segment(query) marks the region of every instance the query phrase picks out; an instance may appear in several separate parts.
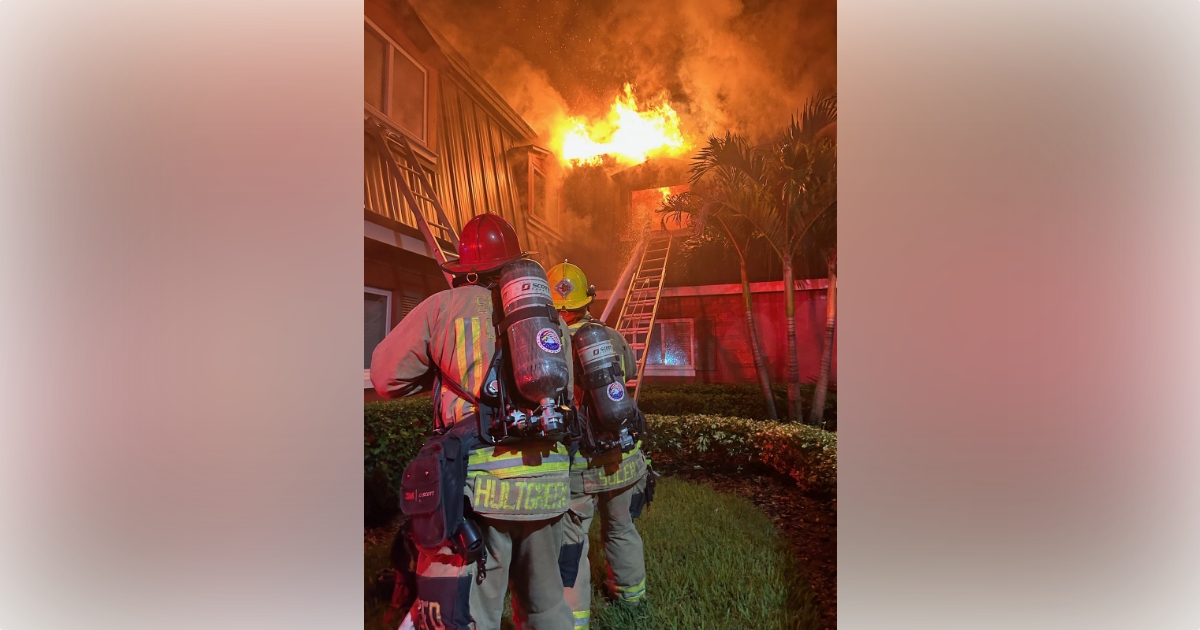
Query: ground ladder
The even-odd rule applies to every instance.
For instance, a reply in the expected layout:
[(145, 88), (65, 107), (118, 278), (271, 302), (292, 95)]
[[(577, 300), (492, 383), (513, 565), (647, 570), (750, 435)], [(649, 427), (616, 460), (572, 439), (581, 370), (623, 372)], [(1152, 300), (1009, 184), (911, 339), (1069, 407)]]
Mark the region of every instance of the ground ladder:
[(636, 379), (628, 384), (633, 387), (635, 399), (638, 395), (647, 360), (649, 347), (661, 294), (673, 238), (669, 234), (652, 232), (643, 238), (636, 249), (601, 319), (605, 320), (619, 297), (624, 284), (623, 303), (616, 328), (630, 345), (635, 354), (637, 365)]
[[(451, 225), (433, 187), (408, 139), (402, 133), (394, 133), (372, 117), (366, 120), (366, 132), (374, 137), (382, 161), (390, 175), (389, 179), (396, 187), (412, 213), (429, 249), (439, 266), (457, 258), (458, 236)], [(426, 212), (418, 201), (425, 201), (433, 210), (437, 223), (431, 223), (425, 216)], [(443, 239), (435, 238), (434, 229), (438, 229), (450, 246), (446, 248)], [(448, 283), (452, 283), (452, 275), (443, 271)]]

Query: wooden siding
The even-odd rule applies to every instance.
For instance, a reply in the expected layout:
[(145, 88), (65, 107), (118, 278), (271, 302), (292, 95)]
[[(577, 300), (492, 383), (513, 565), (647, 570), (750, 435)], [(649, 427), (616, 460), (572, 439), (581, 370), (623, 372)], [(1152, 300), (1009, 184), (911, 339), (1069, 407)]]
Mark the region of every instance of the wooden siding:
[[(388, 170), (378, 150), (378, 142), (372, 133), (366, 131), (364, 138), (364, 208), (369, 211), (415, 229), (419, 229), (416, 220), (395, 179)], [(416, 197), (423, 214), (429, 223), (437, 224), (437, 214), (431, 203), (424, 199)], [(404, 171), (404, 176), (410, 189), (417, 194), (423, 194), (423, 188), (415, 175)], [(437, 190), (439, 177), (431, 165), (422, 161), (422, 168), (433, 186)], [(398, 165), (405, 163), (401, 158), (401, 149), (389, 140), (389, 149)], [(448, 240), (450, 236), (446, 231), (430, 225), (435, 237)]]
[(518, 141), (507, 130), (457, 84), (444, 76), (440, 86), (441, 128), (439, 194), (455, 228), (460, 229), (474, 215), (490, 212), (502, 216), (517, 228), (519, 237), (525, 238), (525, 225), (517, 204), (512, 172), (506, 154)]

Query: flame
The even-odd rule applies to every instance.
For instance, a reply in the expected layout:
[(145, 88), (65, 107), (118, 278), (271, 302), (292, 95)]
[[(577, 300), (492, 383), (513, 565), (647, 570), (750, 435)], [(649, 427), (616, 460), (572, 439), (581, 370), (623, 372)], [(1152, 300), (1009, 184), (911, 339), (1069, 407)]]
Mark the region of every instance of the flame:
[(600, 164), (603, 155), (613, 156), (618, 162), (632, 165), (642, 163), (652, 154), (680, 155), (686, 151), (686, 144), (679, 128), (679, 116), (667, 101), (643, 110), (639, 109), (629, 84), (624, 84), (623, 95), (618, 95), (606, 119), (589, 124), (575, 118), (568, 119), (562, 132), (561, 153), (564, 160), (573, 164)]

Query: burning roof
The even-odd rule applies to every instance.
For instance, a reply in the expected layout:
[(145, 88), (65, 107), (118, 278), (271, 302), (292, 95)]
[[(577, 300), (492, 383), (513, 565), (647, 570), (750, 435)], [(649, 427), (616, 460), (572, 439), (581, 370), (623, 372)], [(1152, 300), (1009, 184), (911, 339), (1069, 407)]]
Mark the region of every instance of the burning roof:
[(560, 155), (565, 162), (599, 164), (603, 156), (612, 156), (619, 164), (630, 165), (640, 164), (653, 155), (680, 156), (690, 148), (680, 130), (679, 116), (666, 99), (662, 99), (657, 105), (640, 108), (635, 98), (630, 84), (625, 84), (621, 95), (616, 98), (607, 117), (594, 122), (572, 117), (556, 130), (557, 137), (550, 142), (559, 148)]

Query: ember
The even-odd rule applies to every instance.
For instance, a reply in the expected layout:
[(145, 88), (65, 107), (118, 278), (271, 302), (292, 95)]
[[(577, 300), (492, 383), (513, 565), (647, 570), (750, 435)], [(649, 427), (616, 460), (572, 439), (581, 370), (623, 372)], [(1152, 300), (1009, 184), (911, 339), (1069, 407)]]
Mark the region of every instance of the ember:
[(688, 147), (679, 129), (679, 116), (666, 100), (645, 110), (639, 109), (629, 84), (624, 84), (623, 95), (618, 95), (606, 119), (589, 123), (571, 117), (561, 130), (561, 154), (564, 161), (573, 164), (599, 164), (604, 155), (611, 156), (623, 165), (634, 165), (643, 162), (652, 155), (678, 156), (684, 154)]

